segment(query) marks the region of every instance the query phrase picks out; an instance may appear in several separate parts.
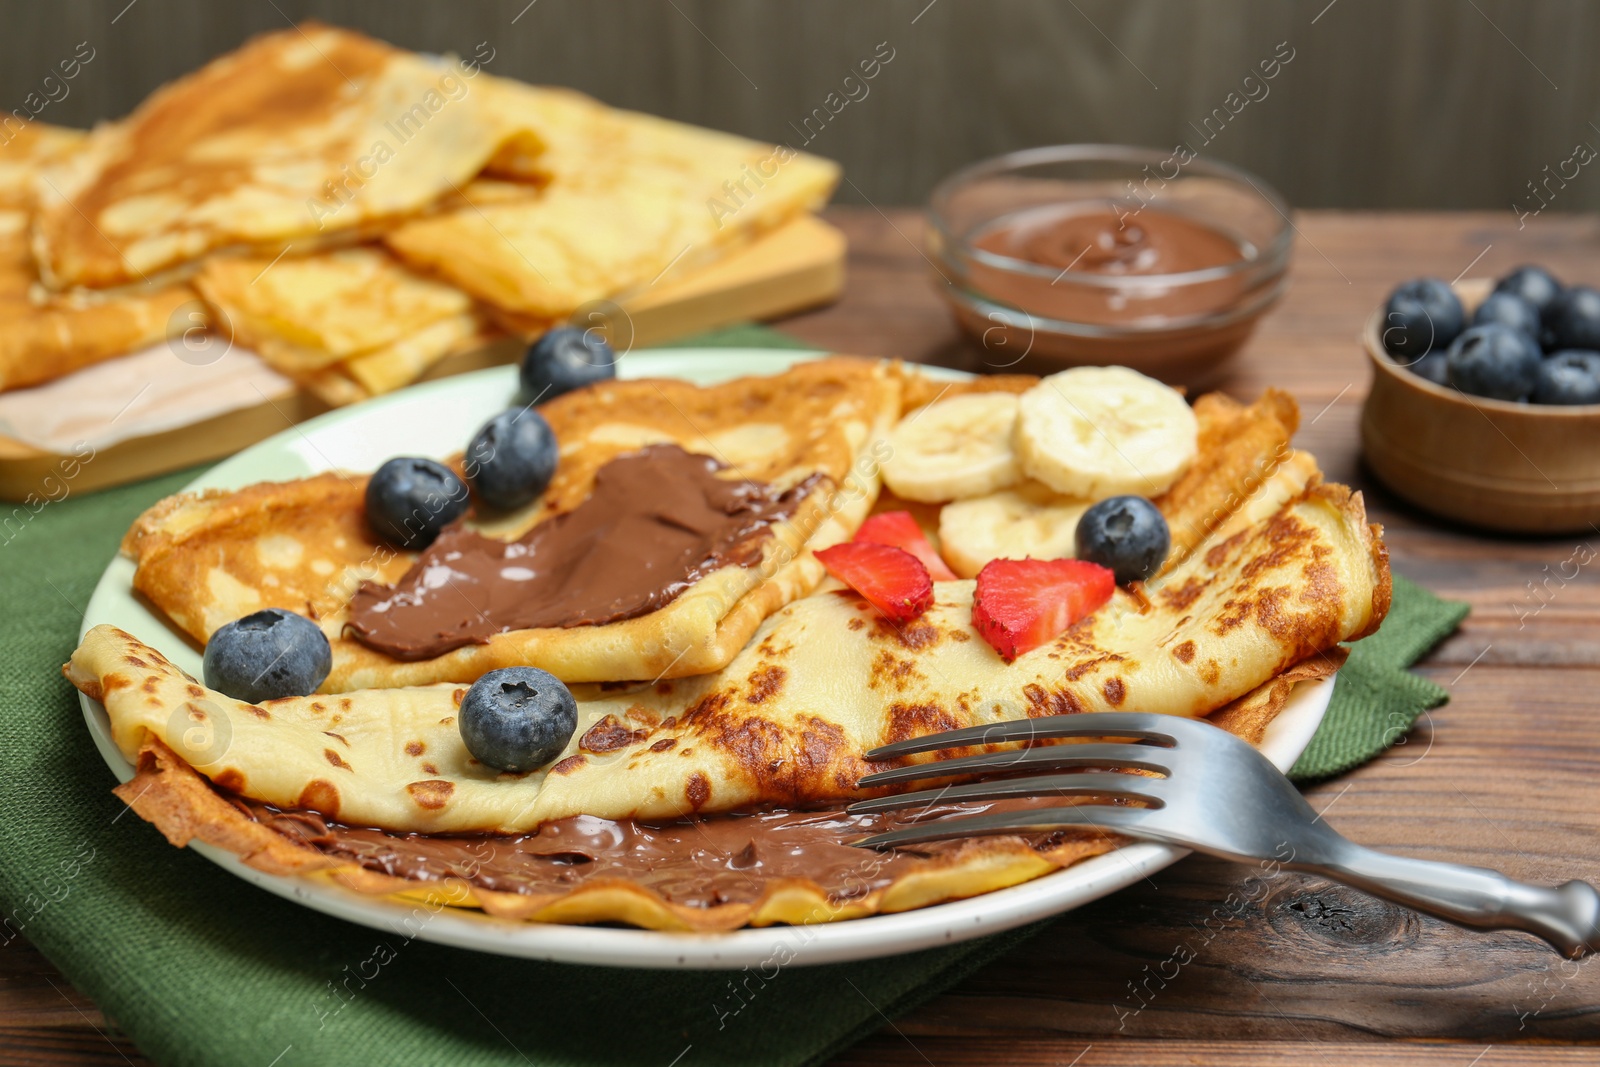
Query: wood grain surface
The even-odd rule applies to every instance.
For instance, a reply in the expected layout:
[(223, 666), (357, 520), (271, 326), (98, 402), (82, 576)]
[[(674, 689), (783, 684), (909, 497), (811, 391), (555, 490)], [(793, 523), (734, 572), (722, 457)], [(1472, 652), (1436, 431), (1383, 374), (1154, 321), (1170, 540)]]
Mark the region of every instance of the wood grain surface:
[[(1452, 700), (1372, 765), (1308, 790), (1311, 801), (1339, 830), (1368, 845), (1429, 858), (1489, 866), (1528, 880), (1600, 879), (1600, 572), (1560, 567), (1581, 544), (1575, 539), (1512, 539), (1453, 529), (1417, 513), (1372, 484), (1360, 465), (1356, 428), (1368, 373), (1357, 340), (1363, 319), (1392, 285), (1411, 276), (1495, 275), (1525, 261), (1541, 262), (1569, 281), (1600, 284), (1600, 220), (1546, 215), (1522, 230), (1508, 214), (1373, 215), (1300, 213), (1292, 289), (1227, 375), (1223, 388), (1247, 400), (1270, 384), (1290, 388), (1306, 412), (1298, 443), (1316, 452), (1329, 476), (1364, 489), (1373, 518), (1384, 523), (1395, 569), (1440, 593), (1472, 602), (1474, 614), (1419, 669), (1451, 691)], [(1226, 902), (1253, 872), (1220, 862), (1191, 857), (1141, 884), (1062, 917), (1050, 929), (839, 1057), (838, 1064), (1176, 1065), (1435, 1064), (1459, 1067), (1600, 1062), (1600, 1051), (1577, 1046), (1600, 1040), (1600, 966), (1565, 963), (1525, 935), (1467, 933), (1312, 877), (1281, 873), (1238, 914)], [(851, 240), (850, 273), (840, 304), (784, 322), (783, 328), (823, 348), (982, 370), (995, 359), (957, 337), (928, 277), (917, 212), (864, 207), (829, 211)], [(135, 1050), (37, 952), (19, 941), (0, 952), (0, 1064), (142, 1063)], [(1181, 968), (1168, 961), (1186, 943), (1195, 957)]]

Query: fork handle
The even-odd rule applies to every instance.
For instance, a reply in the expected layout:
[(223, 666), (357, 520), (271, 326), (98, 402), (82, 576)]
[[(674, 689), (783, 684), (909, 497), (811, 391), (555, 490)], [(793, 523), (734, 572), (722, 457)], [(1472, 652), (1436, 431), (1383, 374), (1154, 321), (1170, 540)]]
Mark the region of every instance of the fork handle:
[(1288, 867), (1315, 872), (1397, 903), (1459, 925), (1482, 929), (1517, 929), (1537, 935), (1571, 959), (1600, 948), (1600, 892), (1587, 882), (1575, 880), (1551, 887), (1518, 882), (1492, 870), (1391, 855), (1341, 840), (1332, 856), (1319, 863), (1285, 863)]

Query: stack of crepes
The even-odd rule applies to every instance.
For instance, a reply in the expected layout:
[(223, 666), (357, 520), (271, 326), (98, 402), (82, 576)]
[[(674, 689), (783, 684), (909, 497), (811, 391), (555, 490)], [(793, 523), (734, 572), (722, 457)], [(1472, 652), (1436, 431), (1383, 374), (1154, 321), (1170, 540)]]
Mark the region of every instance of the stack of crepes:
[(249, 349), (332, 404), (348, 403), (406, 385), (446, 356), (481, 347), (501, 332), (535, 335), (592, 302), (622, 297), (713, 260), (825, 202), (839, 177), (836, 164), (792, 150), (609, 107), (572, 91), (534, 87), (488, 74), (492, 50), (466, 60), (418, 55), (338, 28), (310, 23), (262, 36), (155, 92), (128, 117), (84, 133), (34, 123), (0, 132), (0, 391), (40, 383), (203, 326)]

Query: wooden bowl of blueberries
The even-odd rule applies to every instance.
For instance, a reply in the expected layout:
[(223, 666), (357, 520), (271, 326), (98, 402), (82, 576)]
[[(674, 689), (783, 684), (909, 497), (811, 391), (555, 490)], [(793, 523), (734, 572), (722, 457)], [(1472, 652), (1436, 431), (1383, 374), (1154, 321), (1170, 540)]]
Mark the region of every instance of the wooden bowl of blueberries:
[(1373, 370), (1372, 386), (1363, 410), (1361, 432), (1366, 462), (1389, 489), (1430, 512), (1473, 526), (1508, 532), (1551, 534), (1591, 529), (1600, 522), (1600, 290), (1561, 283), (1540, 266), (1522, 266), (1494, 282), (1476, 280), (1451, 285), (1430, 277), (1401, 284), (1365, 324), (1364, 341)]

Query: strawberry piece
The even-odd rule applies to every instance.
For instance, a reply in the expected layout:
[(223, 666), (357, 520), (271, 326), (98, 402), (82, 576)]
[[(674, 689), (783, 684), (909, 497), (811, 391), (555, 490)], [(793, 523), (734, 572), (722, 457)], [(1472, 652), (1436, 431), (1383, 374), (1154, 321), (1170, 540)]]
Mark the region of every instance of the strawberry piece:
[(926, 566), (910, 553), (896, 547), (865, 541), (851, 541), (815, 552), (815, 556), (833, 576), (846, 583), (892, 620), (906, 622), (926, 611), (933, 603), (932, 581)]
[(957, 577), (935, 550), (909, 511), (894, 511), (873, 515), (865, 520), (854, 536), (853, 541), (878, 543), (902, 549), (923, 562), (933, 581), (953, 581)]
[(972, 618), (975, 629), (1007, 662), (1054, 639), (1076, 622), (1098, 609), (1110, 599), (1116, 586), (1113, 571), (1102, 566), (1082, 560), (1018, 560), (996, 559), (986, 564), (977, 576)]

